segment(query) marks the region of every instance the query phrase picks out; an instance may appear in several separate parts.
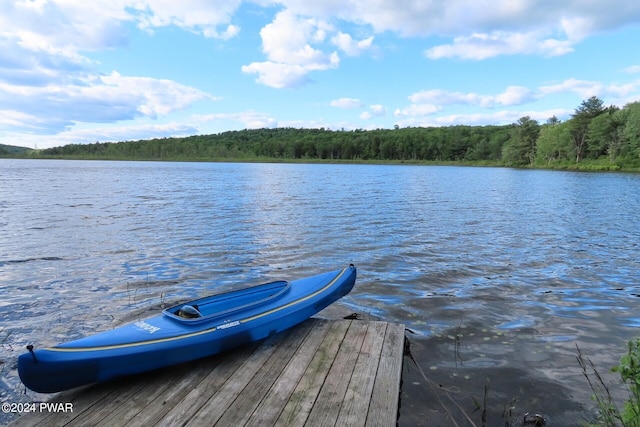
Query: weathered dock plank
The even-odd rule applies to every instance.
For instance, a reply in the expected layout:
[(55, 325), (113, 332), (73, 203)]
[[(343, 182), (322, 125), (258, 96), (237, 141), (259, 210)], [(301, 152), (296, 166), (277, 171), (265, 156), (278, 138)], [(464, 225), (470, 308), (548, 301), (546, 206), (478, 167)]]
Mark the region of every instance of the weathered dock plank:
[(338, 413), (337, 409), (341, 407), (348, 386), (357, 360), (358, 355), (366, 334), (366, 324), (360, 323), (352, 323), (343, 341), (324, 382), (307, 420), (310, 425), (335, 425)]
[(388, 323), (385, 333), (384, 344), (382, 350), (370, 403), (366, 424), (373, 427), (395, 425), (399, 408), (399, 401), (398, 397), (399, 389), (399, 385), (398, 380), (401, 378), (405, 339), (404, 334), (405, 329), (404, 325)]
[(167, 410), (163, 417), (157, 421), (158, 425), (168, 426), (175, 425), (180, 425), (181, 420), (189, 420), (198, 409), (206, 404), (213, 394), (217, 392), (234, 373), (243, 366), (247, 359), (253, 355), (255, 347), (243, 348), (235, 352), (236, 356), (225, 358), (223, 362), (215, 367), (199, 382), (191, 380), (192, 384), (189, 390), (184, 394), (175, 395), (173, 400), (178, 402), (175, 406), (167, 404)]
[(348, 385), (337, 420), (336, 425), (364, 426), (366, 421), (362, 414), (367, 414), (373, 390), (374, 383), (379, 365), (380, 356), (384, 340), (386, 328), (386, 324), (382, 323), (370, 323), (366, 333), (364, 341), (357, 358), (353, 373)]
[(404, 326), (385, 322), (350, 320), (325, 320), (313, 318), (286, 332), (276, 335), (260, 343), (243, 347), (228, 353), (144, 374), (120, 379), (59, 394), (52, 401), (73, 403), (73, 412), (28, 414), (17, 419), (11, 427), (38, 425), (61, 426), (150, 426), (229, 426), (396, 426), (404, 342)]
[(296, 386), (302, 377), (311, 360), (326, 336), (331, 324), (328, 322), (320, 322), (314, 328), (314, 333), (308, 335), (287, 363), (285, 368), (274, 382), (271, 388), (264, 396), (248, 419), (245, 426), (252, 426), (259, 427), (267, 425), (274, 425), (277, 419), (290, 398)]
[(346, 333), (350, 325), (348, 322), (335, 322), (331, 327), (331, 332), (323, 342), (324, 345), (320, 347), (307, 367), (303, 376), (298, 383), (280, 416), (275, 423), (275, 427), (304, 425), (314, 405), (341, 344), (344, 341)]

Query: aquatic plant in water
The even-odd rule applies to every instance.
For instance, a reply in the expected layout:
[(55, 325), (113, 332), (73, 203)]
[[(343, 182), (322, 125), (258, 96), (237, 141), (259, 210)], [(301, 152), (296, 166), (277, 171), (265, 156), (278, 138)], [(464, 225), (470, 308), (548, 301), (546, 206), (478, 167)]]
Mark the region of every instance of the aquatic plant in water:
[(628, 343), (628, 353), (622, 357), (619, 365), (613, 368), (612, 370), (619, 373), (623, 382), (628, 385), (630, 394), (629, 399), (625, 402), (623, 410), (621, 414), (623, 426), (640, 427), (640, 338), (636, 338)]
[[(617, 407), (605, 382), (591, 360), (582, 355), (580, 349), (576, 344), (578, 361), (593, 393), (593, 397), (599, 410), (599, 416), (595, 426), (618, 427), (640, 427), (640, 338), (636, 338), (628, 342), (628, 352), (622, 357), (618, 366), (612, 368), (613, 372), (619, 373), (623, 383), (629, 387), (629, 399), (625, 401), (622, 413)], [(593, 374), (595, 380), (591, 379)]]

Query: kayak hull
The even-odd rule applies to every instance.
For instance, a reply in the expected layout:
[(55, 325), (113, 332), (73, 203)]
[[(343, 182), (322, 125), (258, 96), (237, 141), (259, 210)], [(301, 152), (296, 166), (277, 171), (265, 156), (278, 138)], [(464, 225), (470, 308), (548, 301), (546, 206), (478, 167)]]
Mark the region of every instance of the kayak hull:
[[(136, 374), (220, 353), (248, 343), (259, 341), (302, 322), (350, 292), (356, 281), (356, 268), (351, 265), (346, 268), (290, 282), (274, 282), (227, 293), (220, 294), (172, 307), (155, 316), (94, 335), (47, 348), (31, 349), (18, 357), (18, 368), (21, 381), (31, 390), (44, 393), (56, 392), (125, 375)], [(197, 306), (203, 315), (193, 319), (185, 319), (178, 316), (179, 309), (188, 304)]]

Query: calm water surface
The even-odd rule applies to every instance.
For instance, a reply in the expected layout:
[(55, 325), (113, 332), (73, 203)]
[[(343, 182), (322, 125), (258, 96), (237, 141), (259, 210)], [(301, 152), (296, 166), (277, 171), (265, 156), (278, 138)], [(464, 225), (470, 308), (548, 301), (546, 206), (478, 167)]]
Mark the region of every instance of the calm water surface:
[(554, 426), (579, 425), (594, 415), (590, 393), (576, 361), (576, 344), (601, 370), (616, 397), (627, 396), (614, 375), (606, 373), (618, 361), (629, 338), (640, 335), (640, 174), (598, 174), (482, 168), (403, 166), (105, 162), (0, 160), (0, 400), (17, 403), (49, 398), (24, 389), (17, 376), (16, 359), (26, 344), (48, 345), (112, 327), (167, 303), (248, 282), (295, 278), (355, 263), (360, 274), (354, 291), (340, 302), (350, 310), (408, 326), (413, 360), (405, 358), (400, 426), (452, 424), (448, 416), (467, 426), (465, 415), (481, 426), (481, 415), (473, 401), (482, 402), (487, 389), (487, 425), (519, 424), (525, 412), (540, 413)]

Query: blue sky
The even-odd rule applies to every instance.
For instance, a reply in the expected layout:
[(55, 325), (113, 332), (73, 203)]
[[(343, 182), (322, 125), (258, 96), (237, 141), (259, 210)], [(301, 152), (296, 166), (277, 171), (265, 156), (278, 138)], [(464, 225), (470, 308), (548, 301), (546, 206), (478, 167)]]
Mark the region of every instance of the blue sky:
[(525, 114), (542, 122), (554, 115), (565, 121), (584, 98), (595, 96), (619, 106), (640, 100), (640, 2), (625, 0), (596, 1), (556, 0), (320, 0), (313, 2), (305, 0), (22, 0), (0, 2), (0, 143), (41, 148), (70, 144), (216, 133), (231, 130), (267, 127), (325, 128), (350, 130), (417, 126), (512, 124)]

